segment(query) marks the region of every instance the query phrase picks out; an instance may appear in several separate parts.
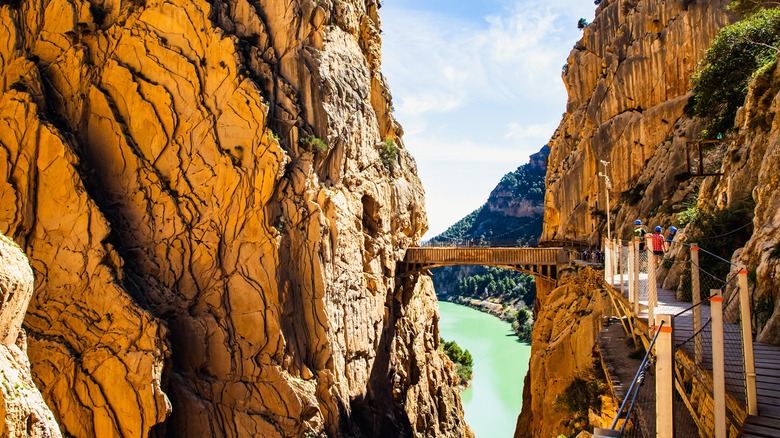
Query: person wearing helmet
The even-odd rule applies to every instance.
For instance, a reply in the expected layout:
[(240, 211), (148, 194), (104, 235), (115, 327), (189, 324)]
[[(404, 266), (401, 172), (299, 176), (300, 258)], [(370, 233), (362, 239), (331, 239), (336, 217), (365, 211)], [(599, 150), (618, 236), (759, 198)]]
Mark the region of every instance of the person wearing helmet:
[(663, 258), (665, 251), (665, 243), (663, 235), (661, 234), (662, 230), (661, 226), (656, 226), (652, 235), (652, 250), (654, 255), (656, 266), (660, 264)]
[(669, 230), (669, 234), (668, 234), (664, 243), (665, 251), (667, 251), (668, 252), (672, 245), (674, 239), (678, 230), (675, 226), (671, 226)]
[(642, 221), (637, 219), (635, 222), (635, 228), (633, 232), (633, 237), (639, 237), (640, 242), (639, 247), (640, 250), (644, 250), (645, 246), (645, 237), (647, 232), (642, 226)]

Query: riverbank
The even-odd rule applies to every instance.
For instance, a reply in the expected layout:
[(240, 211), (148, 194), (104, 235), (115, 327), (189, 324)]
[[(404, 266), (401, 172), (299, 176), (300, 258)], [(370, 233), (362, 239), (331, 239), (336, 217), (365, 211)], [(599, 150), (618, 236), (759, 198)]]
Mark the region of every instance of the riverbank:
[[(447, 296), (443, 297), (439, 297), (440, 302), (444, 301), (459, 305), (465, 306), (496, 317), (508, 323), (512, 324), (512, 329), (519, 340), (530, 344), (532, 325), (533, 327), (532, 309), (527, 307), (524, 301), (516, 299), (508, 302), (506, 302), (499, 297), (491, 297), (484, 300), (476, 299), (471, 297), (455, 296)], [(518, 321), (518, 312), (522, 312), (525, 308), (526, 314), (521, 317), (524, 321)]]

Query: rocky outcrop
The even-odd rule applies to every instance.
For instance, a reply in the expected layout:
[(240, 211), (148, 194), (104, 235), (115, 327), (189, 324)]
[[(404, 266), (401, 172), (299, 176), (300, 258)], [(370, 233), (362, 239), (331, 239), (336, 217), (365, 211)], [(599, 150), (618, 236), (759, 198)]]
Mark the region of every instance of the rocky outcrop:
[[(543, 178), (546, 172), (549, 153), (549, 147), (545, 145), (540, 151), (530, 156), (529, 163), (520, 166), (514, 171), (504, 176), (497, 186), (492, 190), (486, 204), (486, 209), (494, 214), (500, 213), (509, 218), (522, 218), (535, 219), (540, 218), (544, 215), (543, 198), (545, 193)], [(531, 229), (513, 230), (515, 235), (529, 234), (536, 235), (536, 225)]]
[[(25, 322), (31, 338), (29, 354), (35, 379), (66, 434), (83, 435), (272, 436), (337, 435), (462, 435), (466, 430), (449, 363), (434, 351), (438, 343), (430, 284), (415, 277), (396, 284), (396, 263), (426, 229), (422, 189), (391, 112), (392, 102), (380, 70), (378, 3), (373, 1), (216, 2), (180, 0), (112, 1), (52, 0), (41, 2), (20, 1), (0, 8), (0, 122), (0, 175), (0, 230), (12, 236), (29, 254), (37, 276), (36, 291)], [(381, 143), (393, 145), (396, 159), (380, 159)]]
[(57, 423), (32, 379), (29, 362), (26, 355), (26, 339), (25, 332), (21, 327), (25, 312), (33, 293), (33, 275), (25, 255), (17, 245), (0, 233), (0, 437), (11, 437), (55, 438), (61, 436)]
[(546, 185), (544, 229), (541, 240), (559, 239), (590, 240), (595, 245), (606, 231), (605, 182), (597, 174), (604, 171), (601, 159), (610, 163), (607, 172), (613, 185), (610, 193), (612, 218), (617, 237), (628, 238), (634, 219), (668, 226), (672, 214), (683, 208), (681, 202), (698, 189), (698, 182), (684, 177), (687, 168), (685, 141), (697, 139), (700, 127), (683, 113), (689, 99), (690, 77), (720, 27), (729, 22), (724, 8), (728, 1), (693, 2), (689, 1), (605, 0), (599, 4), (594, 21), (585, 28), (583, 36), (569, 56), (562, 76), (569, 95), (566, 112), (550, 143), (551, 150)]
[[(605, 292), (601, 287), (600, 272), (586, 268), (578, 273), (567, 272), (554, 289), (544, 282), (538, 285), (536, 302), (534, 307), (535, 317), (531, 346), (531, 356), (528, 374), (525, 381), (523, 399), (523, 410), (518, 420), (515, 437), (540, 437), (564, 435), (569, 436), (586, 428), (587, 422), (583, 420), (572, 420), (573, 414), (557, 401), (574, 379), (592, 380), (600, 369), (594, 366), (593, 354), (605, 310), (610, 306)], [(609, 396), (605, 396), (608, 406), (615, 403)]]
[[(727, 1), (708, 1), (602, 0), (597, 8), (595, 19), (583, 31), (583, 36), (570, 54), (562, 76), (569, 95), (566, 112), (550, 143), (551, 149), (546, 180), (544, 227), (541, 240), (564, 240), (587, 241), (596, 246), (606, 235), (607, 208), (611, 209), (612, 237), (628, 239), (635, 219), (666, 227), (699, 191), (702, 181), (687, 176), (686, 141), (697, 139), (701, 127), (684, 113), (690, 97), (690, 78), (718, 30), (731, 19), (725, 9)], [(518, 429), (518, 436), (558, 433), (569, 429), (554, 408), (553, 394), (560, 393), (570, 378), (592, 362), (579, 349), (567, 347), (571, 339), (583, 341), (595, 338), (592, 326), (567, 324), (561, 330), (569, 330), (559, 343), (551, 340), (555, 320), (537, 306), (529, 384)], [(576, 295), (552, 294), (537, 290), (537, 303), (568, 299), (576, 301)], [(598, 175), (606, 170), (601, 160), (609, 162), (606, 172), (611, 181), (610, 206), (605, 205), (605, 179)], [(564, 321), (573, 317), (574, 308), (556, 317)], [(555, 358), (556, 367), (543, 367), (551, 358)], [(597, 313), (598, 306), (579, 310)]]
[[(755, 273), (755, 282), (750, 282), (753, 305), (754, 327), (759, 342), (780, 344), (780, 257), (780, 117), (776, 117), (780, 109), (780, 70), (776, 62), (755, 76), (751, 82), (745, 105), (739, 112), (736, 125), (739, 129), (730, 148), (724, 155), (723, 176), (719, 178), (709, 178), (703, 186), (700, 197), (709, 200), (719, 208), (726, 209), (732, 204), (750, 198), (756, 203), (752, 219), (753, 233), (746, 245), (733, 254), (732, 263), (745, 266)], [(729, 284), (726, 294), (736, 293), (736, 288)], [(731, 274), (735, 274), (738, 268), (734, 267)]]

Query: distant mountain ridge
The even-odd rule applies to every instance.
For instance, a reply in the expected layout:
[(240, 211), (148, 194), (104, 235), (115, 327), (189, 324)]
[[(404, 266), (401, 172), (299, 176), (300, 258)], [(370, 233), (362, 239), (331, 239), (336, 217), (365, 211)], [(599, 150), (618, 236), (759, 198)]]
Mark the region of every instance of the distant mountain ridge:
[(476, 243), (495, 245), (535, 245), (541, 233), (544, 210), (545, 176), (547, 168), (547, 160), (550, 150), (545, 144), (540, 151), (530, 156), (529, 163), (519, 166), (516, 170), (506, 174), (492, 191), (486, 203), (450, 227), (439, 235), (431, 239), (431, 242), (443, 243), (454, 240), (461, 242), (472, 240)]

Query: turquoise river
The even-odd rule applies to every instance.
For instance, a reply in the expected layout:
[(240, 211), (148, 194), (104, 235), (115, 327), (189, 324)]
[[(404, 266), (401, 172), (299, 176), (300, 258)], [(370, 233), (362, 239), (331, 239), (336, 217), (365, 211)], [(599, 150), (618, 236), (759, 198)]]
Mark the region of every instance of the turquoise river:
[(446, 340), (455, 340), (462, 348), (469, 349), (474, 361), (474, 375), (471, 386), (462, 393), (462, 398), (466, 420), (478, 438), (496, 437), (500, 438), (513, 436), (518, 415), (521, 411), (523, 382), (528, 366), (531, 349), (530, 345), (520, 342), (511, 329), (510, 324), (490, 315), (468, 307), (440, 301), (439, 305), (440, 319), (440, 334)]

